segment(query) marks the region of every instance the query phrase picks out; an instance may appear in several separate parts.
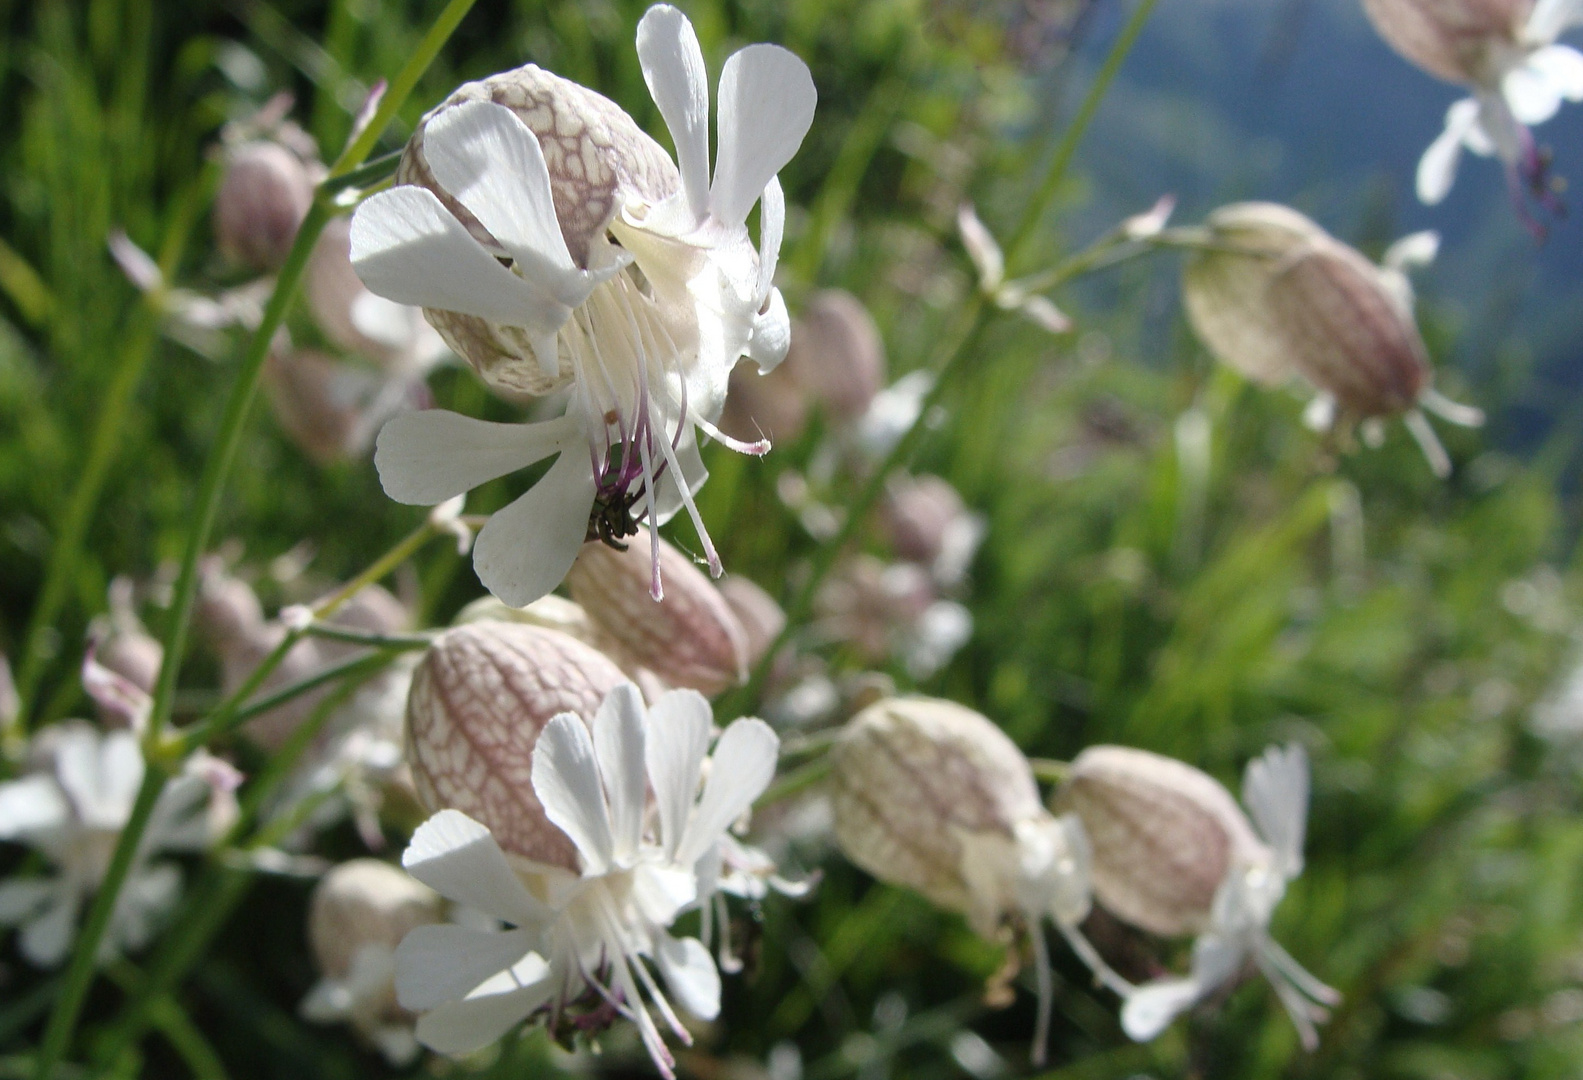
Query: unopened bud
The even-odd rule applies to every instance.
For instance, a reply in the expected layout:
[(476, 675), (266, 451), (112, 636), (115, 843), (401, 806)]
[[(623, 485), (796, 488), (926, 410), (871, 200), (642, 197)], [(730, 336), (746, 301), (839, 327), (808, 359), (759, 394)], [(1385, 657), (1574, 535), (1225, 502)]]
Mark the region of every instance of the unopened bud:
[(216, 239), (222, 254), (231, 261), (254, 270), (271, 271), (282, 266), (314, 198), (314, 183), (303, 161), (286, 148), (272, 141), (249, 142), (231, 150), (213, 210)]
[(1141, 750), (1116, 746), (1096, 746), (1079, 753), (1054, 800), (1055, 810), (1077, 814), (1093, 846), (1092, 883), (1095, 898), (1117, 917), (1148, 932), (1169, 937), (1198, 933), (1208, 927), (1215, 895), (1231, 868), (1268, 859), (1268, 853), (1230, 792), (1212, 777), (1179, 761)]
[(489, 594), (469, 604), (460, 611), (453, 622), (458, 624), (490, 620), (520, 623), (558, 631), (597, 648), (599, 644), (598, 632), (587, 612), (577, 603), (554, 594), (549, 594), (523, 607), (510, 607)]
[(1048, 821), (1027, 761), (1010, 739), (986, 717), (953, 702), (923, 698), (893, 698), (874, 704), (849, 721), (831, 753), (831, 794), (836, 838), (847, 858), (879, 879), (915, 889), (941, 907), (968, 914), (976, 929), (986, 934), (1016, 903), (1017, 831), (1020, 823)]
[(1477, 83), (1487, 74), (1500, 44), (1515, 45), (1533, 7), (1531, 0), (1386, 0), (1363, 0), (1363, 9), (1381, 37), (1402, 56), (1440, 79), (1463, 84)]
[(785, 613), (771, 595), (749, 579), (738, 576), (729, 576), (721, 581), (718, 589), (736, 615), (745, 632), (747, 665), (751, 667), (759, 662), (784, 630), (787, 620)]
[(945, 549), (954, 524), (969, 516), (966, 506), (954, 487), (938, 476), (925, 475), (914, 477), (897, 477), (889, 484), (881, 507), (882, 523), (892, 549), (898, 557), (932, 567)]
[[(393, 950), (412, 928), (441, 921), (441, 901), (438, 895), (395, 866), (374, 858), (358, 858), (337, 865), (325, 874), (313, 891), (308, 911), (308, 937), (319, 972), (331, 979), (346, 979), (359, 950), (368, 945), (385, 946)], [(389, 1004), (395, 1006), (393, 984)]]
[(894, 647), (909, 633), (937, 599), (927, 571), (911, 562), (887, 564), (870, 555), (860, 555), (841, 564), (821, 588), (814, 603), (826, 633), (853, 646), (867, 662), (878, 662), (888, 657)]
[(322, 464), (341, 459), (355, 448), (361, 419), (360, 408), (362, 372), (323, 353), (307, 349), (272, 350), (266, 365), (266, 383), (275, 417), (292, 442), (314, 460)]
[(658, 569), (665, 597), (657, 603), (649, 593), (655, 569), (646, 535), (639, 535), (623, 552), (601, 543), (585, 544), (566, 579), (573, 599), (582, 606), (599, 630), (604, 650), (629, 670), (646, 669), (673, 688), (692, 688), (712, 696), (746, 679), (748, 648), (746, 631), (719, 590), (686, 556), (662, 539)]
[(1258, 382), (1275, 386), (1296, 373), (1333, 398), (1347, 412), (1358, 418), (1396, 414), (1412, 408), (1429, 383), (1427, 353), (1399, 287), (1378, 267), (1297, 212), (1271, 203), (1242, 203), (1221, 208), (1207, 218), (1208, 243), (1189, 260), (1183, 275), (1184, 301), (1195, 331), (1220, 359)]
[[(657, 205), (679, 188), (679, 176), (667, 153), (616, 104), (591, 90), (530, 64), (477, 82), (466, 83), (425, 117), (405, 147), (396, 182), (421, 185), (433, 191), (445, 207), (487, 247), (504, 249), (470, 212), (435, 180), (424, 156), (424, 128), (440, 113), (466, 101), (491, 101), (511, 109), (542, 142), (556, 216), (572, 260), (586, 270), (592, 242), (601, 237), (615, 213), (618, 189)], [(510, 394), (541, 395), (570, 380), (567, 364), (558, 378), (545, 374), (556, 366), (536, 359), (527, 331), (450, 311), (425, 309), (429, 321), (458, 355), (467, 360), (492, 387)]]
[(408, 704), (408, 756), (419, 798), (429, 812), (454, 807), (486, 825), (504, 850), (537, 862), (576, 869), (576, 850), (567, 835), (547, 820), (530, 778), (533, 752), (539, 732), (557, 714), (570, 711), (589, 721), (608, 692), (626, 679), (620, 669), (601, 653), (559, 632), (525, 624), (485, 621), (455, 626), (435, 639), (414, 674)]
[(342, 349), (376, 358), (383, 355), (384, 343), (371, 339), (361, 331), (353, 317), (353, 305), (368, 292), (353, 268), (350, 258), (350, 217), (332, 218), (326, 225), (317, 242), (307, 267), (304, 291), (309, 308), (317, 325), (330, 342)]
[(743, 363), (736, 366), (731, 373), (725, 407), (719, 422), (720, 431), (731, 437), (748, 443), (767, 437), (779, 446), (793, 441), (805, 430), (807, 419), (807, 400), (792, 365), (784, 362), (766, 373), (760, 373), (757, 366)]
[(883, 340), (871, 315), (855, 296), (840, 290), (823, 290), (810, 297), (793, 329), (787, 363), (805, 390), (839, 419), (850, 421), (863, 415), (885, 381), (886, 361)]

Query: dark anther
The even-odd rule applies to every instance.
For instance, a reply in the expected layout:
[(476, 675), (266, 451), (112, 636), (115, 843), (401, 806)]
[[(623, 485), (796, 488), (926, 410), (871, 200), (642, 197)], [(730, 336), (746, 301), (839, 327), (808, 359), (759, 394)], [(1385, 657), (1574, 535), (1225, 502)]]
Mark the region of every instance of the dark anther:
[(626, 551), (628, 546), (623, 539), (636, 535), (641, 514), (635, 516), (633, 510), (644, 497), (644, 487), (639, 485), (632, 489), (597, 492), (591, 509), (584, 542), (598, 540), (619, 551)]

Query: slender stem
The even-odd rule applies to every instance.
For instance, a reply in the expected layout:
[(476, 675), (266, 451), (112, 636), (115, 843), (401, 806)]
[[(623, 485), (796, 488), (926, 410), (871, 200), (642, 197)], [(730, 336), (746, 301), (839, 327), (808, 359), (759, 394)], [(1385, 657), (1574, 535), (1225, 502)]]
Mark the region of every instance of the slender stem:
[(374, 653), (361, 655), (324, 668), (244, 707), (225, 714), (218, 713), (184, 731), (174, 743), (177, 754), (185, 755), (256, 717), (269, 712), (306, 693), (339, 680), (378, 670), (388, 665), (398, 651), (428, 647), (428, 640), (417, 643), (395, 646)]
[(402, 151), (395, 151), (376, 158), (360, 167), (326, 180), (321, 186), (323, 191), (330, 194), (336, 194), (347, 189), (367, 187), (380, 182), (394, 175), (402, 156)]
[(776, 780), (753, 804), (760, 809), (799, 794), (820, 782), (830, 772), (831, 764), (829, 755), (823, 755), (802, 765)]
[(431, 516), (363, 571), (347, 582), (333, 594), (313, 606), (312, 611), (316, 619), (326, 619), (365, 588), (377, 582), (393, 572), (438, 532)]
[(475, 0), (450, 0), (436, 21), (418, 45), (406, 64), (393, 80), (369, 124), (346, 149), (331, 168), (329, 175), (332, 181), (346, 175), (361, 165), (389, 124), (406, 101), (418, 82), (472, 6)]
[(376, 648), (407, 649), (422, 649), (433, 643), (434, 634), (384, 634), (353, 630), (330, 623), (315, 622), (302, 631), (306, 636)]
[[(148, 767), (134, 812), (121, 833), (108, 872), (75, 945), (64, 988), (49, 1019), (34, 1070), (39, 1080), (49, 1080), (71, 1038), (93, 975), (99, 946), (154, 806), (168, 776), (156, 761), (165, 754), (164, 735), (174, 700), (176, 682), (196, 596), (198, 563), (208, 543), (224, 484), (233, 464), (275, 331), (283, 320), (317, 238), (332, 215), (329, 196), (319, 193), (301, 226), (240, 368), (222, 420), (219, 444), (208, 459), (196, 503), (197, 511), (177, 579), (164, 643), (164, 659), (156, 685), (144, 746)], [(344, 177), (359, 167), (475, 0), (451, 0), (394, 81), (367, 128), (344, 151), (330, 171), (330, 179)], [(177, 745), (188, 754), (200, 744), (185, 736)]]
[(69, 1041), (95, 971), (101, 942), (112, 918), (118, 897), (134, 861), (138, 844), (126, 842), (128, 837), (141, 838), (168, 779), (168, 774), (153, 761), (146, 764), (142, 783), (130, 815), (75, 946), (60, 995), (50, 1016), (35, 1063), (35, 1078), (49, 1080)]
[(1038, 228), (1059, 190), (1078, 146), (1092, 121), (1104, 97), (1152, 12), (1157, 0), (1141, 0), (1111, 48), (1077, 112), (1063, 134), (1041, 183), (1024, 212), (1006, 252), (1008, 270), (1014, 270), (1038, 233)]
[(1038, 758), (1031, 758), (1028, 763), (1036, 779), (1057, 784), (1064, 782), (1070, 773), (1071, 763), (1052, 759)]
[[(104, 1037), (96, 1041), (94, 1060), (103, 1066), (115, 1061), (129, 1044), (139, 1037), (151, 1020), (150, 1005), (155, 998), (172, 993), (247, 893), (251, 874), (212, 858), (197, 884), (187, 893), (182, 910), (171, 920), (182, 932), (167, 936), (149, 966), (142, 992), (128, 1001)], [(237, 821), (217, 849), (237, 844), (276, 790), (290, 776), (297, 762), (315, 741), (329, 719), (374, 672), (370, 670), (362, 680), (350, 679), (316, 707), (247, 787), (241, 799)], [(295, 827), (295, 821), (268, 823), (240, 846), (250, 849), (276, 842), (281, 826)]]

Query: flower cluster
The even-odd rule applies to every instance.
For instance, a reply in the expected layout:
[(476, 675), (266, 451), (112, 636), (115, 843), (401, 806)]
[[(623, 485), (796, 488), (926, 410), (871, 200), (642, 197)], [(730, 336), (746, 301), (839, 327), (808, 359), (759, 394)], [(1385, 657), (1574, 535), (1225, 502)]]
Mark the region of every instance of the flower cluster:
[[(715, 168), (709, 169), (708, 91), (701, 48), (686, 16), (664, 4), (650, 9), (638, 27), (638, 53), (648, 85), (676, 145), (676, 164), (608, 99), (532, 65), (463, 87), (427, 116), (405, 151), (400, 186), (365, 201), (351, 223), (352, 262), (373, 293), (425, 309), (440, 332), (492, 387), (511, 396), (569, 390), (568, 410), (556, 420), (504, 426), (438, 410), (397, 417), (380, 434), (375, 460), (387, 493), (400, 502), (435, 504), (550, 457), (554, 463), (529, 491), (485, 524), (474, 549), (474, 565), (488, 589), (509, 605), (527, 605), (559, 584), (586, 539), (621, 546), (643, 520), (656, 527), (684, 506), (699, 531), (712, 573), (722, 569), (692, 497), (705, 476), (698, 450), (699, 431), (752, 454), (769, 448), (725, 438), (716, 428), (732, 367), (746, 355), (767, 371), (785, 356), (789, 319), (773, 280), (784, 220), (784, 201), (776, 175), (796, 151), (812, 120), (816, 93), (803, 61), (773, 45), (752, 45), (729, 58), (719, 81)], [(657, 532), (651, 527), (651, 593), (663, 594)], [(760, 243), (754, 248), (745, 222), (760, 202)]]

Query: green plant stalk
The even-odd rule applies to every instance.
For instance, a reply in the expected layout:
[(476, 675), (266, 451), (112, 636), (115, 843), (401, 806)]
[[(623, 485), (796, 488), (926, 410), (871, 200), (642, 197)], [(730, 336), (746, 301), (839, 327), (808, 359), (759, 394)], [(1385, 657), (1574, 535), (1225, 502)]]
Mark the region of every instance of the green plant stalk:
[(475, 0), (450, 0), (414, 51), (406, 64), (391, 83), (368, 125), (347, 147), (330, 169), (329, 180), (333, 181), (347, 174), (362, 164), (390, 122), (405, 103), (418, 82), (472, 6)]
[[(46, 661), (44, 641), (65, 601), (87, 531), (136, 394), (158, 338), (161, 294), (155, 291), (140, 304), (120, 360), (111, 377), (92, 436), (84, 469), (71, 493), (55, 544), (52, 548), (40, 592), (25, 635), (17, 677), (17, 692), (21, 703), (8, 742), (25, 738), (28, 717), (34, 710), (34, 697)], [(177, 203), (157, 262), (166, 281), (174, 274), (204, 196), (218, 179), (218, 168), (212, 165), (203, 170), (186, 196)]]
[(754, 807), (760, 809), (798, 794), (816, 785), (829, 773), (831, 766), (829, 755), (825, 754), (807, 762), (778, 779), (767, 788), (754, 803)]
[(114, 913), (115, 903), (137, 853), (138, 842), (127, 842), (128, 837), (141, 838), (169, 776), (157, 762), (149, 761), (146, 765), (142, 784), (87, 919), (79, 934), (60, 994), (51, 1013), (35, 1063), (34, 1074), (38, 1080), (49, 1080), (69, 1041), (95, 971), (99, 946)]
[[(252, 876), (243, 870), (211, 859), (199, 881), (187, 896), (182, 911), (171, 921), (182, 933), (167, 936), (148, 968), (143, 983), (94, 1050), (94, 1059), (101, 1067), (109, 1067), (155, 1018), (149, 1010), (154, 1001), (172, 993), (247, 893)], [(243, 793), (236, 822), (217, 850), (237, 843), (276, 789), (288, 778), (299, 759), (313, 745), (331, 716), (376, 670), (359, 679), (350, 679), (324, 700), (292, 734)], [(277, 822), (260, 828), (243, 846), (250, 849), (276, 842), (283, 825)], [(283, 823), (285, 832), (296, 825), (294, 820)]]
[(1141, 0), (1113, 44), (1079, 108), (1057, 146), (1041, 182), (1012, 235), (1013, 239), (1006, 249), (1006, 263), (1009, 271), (1014, 270), (1036, 236), (1040, 223), (1054, 201), (1077, 149), (1109, 88), (1151, 15), (1157, 0)]
[[(283, 320), (319, 234), (333, 213), (323, 193), (317, 196), (277, 277), (275, 288), (241, 366), (222, 420), (219, 446), (209, 458), (199, 488), (198, 509), (177, 580), (164, 646), (164, 661), (156, 684), (144, 746), (148, 767), (132, 817), (122, 831), (108, 871), (74, 947), (66, 983), (47, 1024), (33, 1073), (40, 1080), (48, 1080), (70, 1041), (93, 975), (97, 952), (153, 808), (168, 778), (159, 757), (174, 698), (175, 685), (196, 595), (197, 564), (208, 543), (222, 490), (236, 455), (274, 333)], [(369, 125), (343, 152), (329, 172), (331, 181), (347, 175), (361, 164), (475, 0), (451, 0), (387, 91)], [(195, 747), (183, 739), (180, 746), (188, 751)]]

